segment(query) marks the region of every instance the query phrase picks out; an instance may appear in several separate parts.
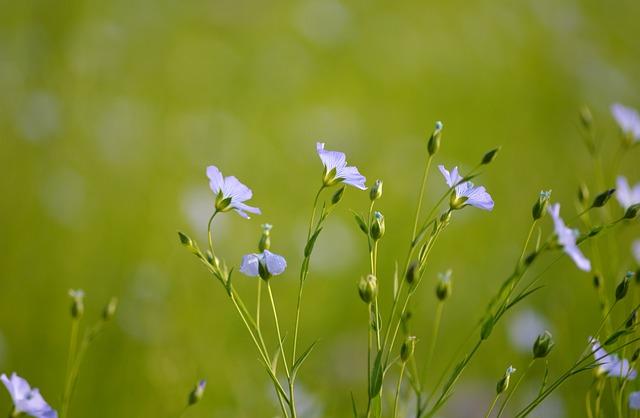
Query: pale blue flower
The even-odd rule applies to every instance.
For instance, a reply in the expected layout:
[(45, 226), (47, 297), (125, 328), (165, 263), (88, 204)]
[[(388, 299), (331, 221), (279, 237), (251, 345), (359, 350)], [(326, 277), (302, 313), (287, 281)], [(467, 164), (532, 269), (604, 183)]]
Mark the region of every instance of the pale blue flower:
[(0, 375), (0, 380), (2, 380), (10, 395), (14, 404), (14, 411), (15, 415), (23, 413), (36, 418), (57, 418), (58, 414), (54, 409), (50, 407), (36, 388), (32, 389), (27, 381), (13, 372), (9, 379), (5, 374)]
[(629, 408), (635, 410), (640, 410), (640, 391), (634, 391), (629, 394), (628, 400), (629, 404)]
[(594, 358), (598, 365), (598, 369), (597, 370), (598, 374), (603, 374), (609, 377), (616, 377), (630, 380), (634, 380), (637, 376), (637, 371), (631, 367), (629, 361), (626, 359), (620, 359), (616, 354), (610, 354), (602, 347), (597, 339), (590, 337), (589, 340), (592, 345), (592, 350)]
[(576, 243), (578, 232), (567, 227), (560, 216), (560, 204), (556, 203), (548, 207), (548, 211), (552, 218), (554, 223), (554, 227), (558, 242), (562, 246), (565, 253), (571, 257), (579, 269), (587, 272), (591, 271), (591, 263), (581, 252)]
[(461, 182), (464, 178), (458, 174), (458, 167), (454, 167), (450, 173), (443, 165), (439, 165), (438, 168), (444, 177), (446, 182), (449, 187), (454, 187), (455, 198), (453, 200), (459, 208), (469, 205), (485, 210), (491, 211), (493, 209), (494, 205), (492, 198), (483, 186), (476, 186), (470, 181)]
[(347, 166), (346, 157), (343, 152), (324, 150), (325, 143), (317, 142), (317, 152), (324, 166), (323, 182), (327, 187), (341, 182), (353, 186), (362, 190), (368, 189), (365, 184), (366, 178), (359, 173), (358, 169), (354, 166)]
[(240, 269), (240, 272), (250, 277), (255, 277), (259, 276), (264, 279), (281, 274), (285, 271), (287, 264), (285, 258), (279, 255), (273, 253), (266, 249), (263, 253), (253, 253), (243, 256)]
[(638, 183), (631, 188), (626, 178), (622, 176), (618, 176), (616, 180), (616, 192), (615, 194), (620, 204), (625, 210), (631, 206), (635, 204), (640, 203), (640, 183)]
[(611, 107), (612, 114), (624, 135), (626, 136), (634, 142), (640, 141), (640, 116), (636, 110), (618, 103), (614, 103)]
[(246, 212), (257, 214), (261, 213), (259, 208), (248, 206), (244, 202), (252, 198), (252, 191), (245, 185), (240, 182), (236, 177), (232, 176), (224, 177), (218, 168), (212, 165), (207, 167), (206, 172), (209, 179), (209, 184), (211, 189), (216, 196), (216, 210), (223, 212), (233, 209), (244, 218), (249, 219), (249, 215)]

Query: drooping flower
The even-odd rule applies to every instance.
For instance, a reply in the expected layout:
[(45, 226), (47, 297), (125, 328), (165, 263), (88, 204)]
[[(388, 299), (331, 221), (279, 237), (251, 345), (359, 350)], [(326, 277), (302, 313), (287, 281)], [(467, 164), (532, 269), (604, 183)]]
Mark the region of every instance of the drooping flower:
[(638, 264), (640, 265), (640, 239), (636, 240), (632, 243), (632, 252), (635, 259)]
[(640, 410), (640, 391), (634, 391), (629, 394), (628, 400), (629, 404), (629, 408), (635, 410)]
[(453, 209), (459, 209), (467, 205), (471, 205), (480, 209), (491, 211), (494, 206), (494, 202), (489, 194), (483, 186), (476, 187), (472, 182), (468, 181), (460, 183), (464, 178), (458, 174), (458, 167), (454, 167), (450, 173), (443, 165), (439, 165), (439, 169), (444, 177), (446, 182), (449, 187), (454, 187), (454, 192), (450, 204)]
[(637, 371), (631, 367), (629, 361), (626, 359), (621, 359), (615, 354), (610, 354), (603, 348), (598, 340), (590, 337), (589, 340), (592, 346), (592, 351), (594, 358), (598, 365), (597, 373), (611, 377), (616, 377), (630, 380), (634, 380), (637, 376)]
[(324, 186), (331, 186), (341, 182), (355, 187), (362, 190), (368, 189), (365, 184), (366, 178), (359, 173), (358, 169), (354, 166), (347, 166), (346, 157), (343, 152), (324, 150), (325, 143), (317, 142), (317, 152), (324, 166), (323, 180)]
[(576, 243), (578, 232), (567, 227), (560, 216), (560, 204), (556, 203), (548, 207), (548, 211), (552, 218), (554, 223), (554, 229), (557, 236), (558, 242), (563, 248), (564, 252), (571, 257), (579, 269), (587, 272), (591, 271), (591, 263), (581, 252)]
[(268, 250), (265, 250), (261, 253), (253, 253), (243, 256), (240, 269), (240, 272), (250, 277), (256, 277), (258, 276), (266, 280), (273, 276), (282, 274), (286, 268), (287, 264), (285, 258), (279, 255), (273, 253)]
[(618, 124), (622, 132), (630, 141), (635, 142), (640, 141), (640, 116), (636, 110), (618, 103), (616, 103), (611, 106), (611, 113)]
[(616, 192), (615, 194), (620, 204), (625, 210), (631, 206), (635, 204), (640, 203), (640, 183), (638, 183), (631, 188), (626, 178), (622, 176), (618, 176), (616, 180)]
[(37, 388), (32, 389), (27, 381), (13, 372), (9, 379), (4, 373), (0, 377), (8, 391), (14, 403), (14, 414), (17, 415), (23, 413), (36, 418), (58, 418), (57, 412), (47, 404)]
[(240, 182), (236, 177), (232, 176), (223, 177), (222, 173), (217, 167), (212, 165), (207, 167), (206, 172), (209, 179), (209, 184), (211, 189), (216, 196), (215, 206), (217, 211), (225, 212), (233, 209), (244, 218), (249, 219), (249, 215), (246, 212), (257, 214), (261, 213), (259, 208), (249, 206), (243, 202), (252, 198), (252, 191), (245, 185)]

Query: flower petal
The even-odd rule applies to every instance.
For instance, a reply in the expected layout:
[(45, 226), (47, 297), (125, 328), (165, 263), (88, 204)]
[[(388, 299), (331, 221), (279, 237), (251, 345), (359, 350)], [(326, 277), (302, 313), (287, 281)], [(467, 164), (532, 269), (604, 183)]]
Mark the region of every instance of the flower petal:
[(215, 166), (212, 165), (207, 167), (206, 171), (207, 177), (210, 179), (209, 184), (211, 189), (216, 196), (222, 188), (223, 189), (224, 184), (224, 180), (222, 174), (219, 169)]
[(336, 176), (337, 178), (341, 178), (343, 183), (353, 186), (362, 190), (366, 190), (367, 188), (365, 184), (366, 180), (364, 176), (360, 174), (357, 168), (353, 166), (348, 166), (350, 167), (345, 167), (337, 171)]
[(330, 171), (335, 168), (337, 170), (344, 168), (346, 165), (346, 157), (344, 153), (336, 151), (329, 151), (324, 149), (325, 144), (318, 142), (316, 146), (317, 152), (321, 160), (327, 171)]
[(223, 193), (225, 197), (232, 197), (232, 204), (238, 202), (243, 202), (252, 198), (252, 191), (247, 186), (242, 183), (234, 176), (229, 176), (224, 179)]
[(277, 275), (281, 274), (285, 271), (287, 264), (285, 258), (277, 254), (275, 254), (265, 249), (264, 254), (265, 261), (267, 268), (268, 272), (272, 275)]
[(260, 255), (253, 253), (249, 254), (243, 256), (240, 269), (240, 272), (250, 277), (254, 277), (259, 276), (259, 267)]

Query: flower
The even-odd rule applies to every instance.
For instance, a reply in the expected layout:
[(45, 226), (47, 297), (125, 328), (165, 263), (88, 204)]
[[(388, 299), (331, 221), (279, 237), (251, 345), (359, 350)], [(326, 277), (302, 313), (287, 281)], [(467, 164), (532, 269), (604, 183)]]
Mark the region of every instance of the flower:
[(240, 269), (240, 272), (250, 277), (254, 277), (259, 276), (265, 280), (275, 275), (283, 273), (287, 265), (285, 258), (279, 255), (273, 253), (268, 250), (265, 250), (261, 253), (254, 253), (243, 256)]
[(587, 272), (591, 271), (591, 263), (582, 253), (579, 249), (576, 243), (577, 231), (571, 229), (566, 226), (559, 214), (560, 210), (560, 204), (556, 203), (548, 207), (548, 211), (552, 218), (553, 219), (555, 232), (557, 236), (558, 242), (563, 248), (564, 252), (571, 257), (579, 269)]
[(616, 180), (616, 196), (620, 204), (625, 210), (631, 206), (635, 204), (640, 203), (640, 183), (638, 183), (631, 188), (626, 178), (622, 176), (618, 176)]
[(640, 141), (640, 116), (636, 110), (618, 103), (616, 103), (611, 106), (611, 112), (614, 118), (615, 119), (624, 135), (634, 142)]
[(450, 173), (443, 165), (439, 165), (439, 169), (444, 177), (446, 182), (449, 187), (454, 188), (454, 193), (451, 201), (453, 209), (458, 209), (464, 206), (469, 205), (485, 210), (489, 211), (493, 209), (494, 203), (491, 197), (483, 186), (475, 187), (473, 183), (469, 181), (461, 182), (464, 178), (459, 175), (458, 167), (454, 167)]
[(628, 399), (629, 404), (629, 408), (635, 410), (640, 410), (640, 391), (630, 392)]
[(32, 389), (27, 381), (13, 372), (9, 379), (5, 374), (1, 374), (0, 378), (9, 392), (14, 404), (14, 416), (23, 413), (36, 418), (57, 418), (58, 414), (54, 409), (50, 407), (36, 388)]
[(597, 339), (590, 337), (589, 340), (592, 345), (592, 350), (595, 361), (599, 364), (597, 371), (598, 374), (603, 374), (609, 377), (617, 377), (629, 380), (634, 380), (637, 376), (637, 371), (630, 367), (630, 362), (626, 359), (620, 359), (616, 354), (610, 354), (602, 347)]
[(636, 240), (632, 243), (632, 252), (635, 259), (638, 264), (640, 264), (640, 239)]
[(212, 165), (207, 167), (206, 172), (209, 182), (210, 188), (216, 196), (216, 201), (215, 206), (217, 211), (224, 212), (232, 209), (245, 218), (250, 219), (246, 212), (257, 214), (262, 214), (259, 208), (248, 206), (244, 202), (252, 198), (252, 191), (233, 176), (224, 177), (218, 168)]
[(324, 166), (323, 182), (325, 186), (331, 186), (341, 182), (353, 186), (362, 190), (368, 189), (365, 184), (366, 178), (359, 173), (358, 169), (354, 166), (347, 166), (346, 157), (344, 153), (336, 151), (329, 151), (324, 149), (325, 143), (317, 142), (317, 152)]

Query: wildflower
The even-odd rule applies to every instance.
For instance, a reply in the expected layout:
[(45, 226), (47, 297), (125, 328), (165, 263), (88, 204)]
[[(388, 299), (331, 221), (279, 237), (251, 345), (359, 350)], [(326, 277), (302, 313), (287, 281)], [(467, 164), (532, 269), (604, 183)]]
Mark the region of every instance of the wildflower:
[(11, 416), (17, 416), (22, 413), (37, 418), (58, 418), (57, 412), (47, 404), (37, 388), (32, 389), (27, 381), (13, 372), (9, 379), (4, 373), (0, 377), (8, 391), (14, 403), (14, 409)]
[(635, 204), (640, 203), (640, 183), (638, 183), (631, 188), (626, 178), (622, 176), (618, 176), (616, 180), (616, 191), (617, 189), (616, 197), (621, 205), (625, 210), (631, 206)]
[(451, 280), (452, 270), (450, 269), (443, 273), (438, 273), (438, 282), (436, 288), (436, 295), (439, 301), (443, 301), (447, 299), (451, 293), (451, 287), (452, 289)]
[(84, 291), (80, 289), (76, 290), (70, 289), (68, 293), (72, 299), (71, 314), (74, 319), (77, 319), (81, 318), (84, 312)]
[(193, 405), (202, 399), (206, 385), (206, 380), (202, 379), (197, 384), (190, 394), (189, 397), (188, 401), (189, 405)]
[(640, 264), (640, 239), (636, 240), (632, 243), (632, 252), (635, 259), (638, 264)]
[(628, 399), (629, 404), (629, 408), (635, 410), (640, 410), (640, 391), (630, 392)]
[(365, 185), (366, 179), (358, 170), (355, 166), (347, 166), (346, 157), (344, 153), (336, 151), (329, 151), (324, 149), (325, 143), (317, 142), (317, 152), (324, 166), (323, 183), (326, 186), (332, 186), (341, 182), (363, 190), (368, 189)]
[(500, 394), (507, 390), (509, 385), (511, 375), (516, 372), (516, 369), (512, 366), (510, 365), (505, 372), (504, 376), (499, 380), (496, 386), (496, 390), (497, 394)]
[(600, 375), (605, 375), (609, 377), (616, 377), (633, 380), (637, 377), (637, 371), (630, 367), (630, 362), (626, 359), (620, 359), (616, 354), (610, 354), (602, 347), (597, 339), (590, 337), (589, 340), (591, 341), (594, 358), (598, 365), (596, 373)]
[(209, 180), (209, 185), (211, 189), (216, 196), (215, 207), (217, 211), (224, 212), (233, 209), (244, 218), (249, 219), (247, 212), (255, 214), (262, 214), (259, 208), (248, 206), (244, 202), (252, 198), (252, 191), (245, 185), (240, 182), (236, 177), (232, 176), (224, 177), (218, 168), (212, 165), (207, 167), (206, 173)]
[(611, 106), (612, 114), (619, 126), (624, 136), (629, 139), (630, 142), (636, 142), (640, 141), (640, 116), (635, 109), (616, 103)]
[(582, 253), (579, 249), (576, 243), (577, 232), (567, 227), (560, 216), (560, 204), (556, 203), (548, 208), (548, 211), (553, 219), (555, 231), (559, 243), (563, 248), (564, 252), (571, 257), (579, 269), (587, 272), (591, 270), (591, 263)]
[(448, 186), (454, 188), (450, 203), (451, 209), (459, 209), (467, 205), (470, 205), (485, 210), (493, 210), (494, 203), (491, 197), (483, 186), (475, 187), (471, 181), (460, 182), (464, 179), (458, 174), (458, 167), (454, 167), (450, 173), (443, 165), (439, 165), (439, 169), (445, 179)]
[(268, 250), (265, 250), (261, 253), (254, 253), (243, 256), (240, 272), (250, 277), (256, 277), (258, 276), (267, 281), (271, 276), (282, 274), (286, 268), (287, 264), (285, 258), (279, 255), (273, 253)]

